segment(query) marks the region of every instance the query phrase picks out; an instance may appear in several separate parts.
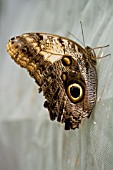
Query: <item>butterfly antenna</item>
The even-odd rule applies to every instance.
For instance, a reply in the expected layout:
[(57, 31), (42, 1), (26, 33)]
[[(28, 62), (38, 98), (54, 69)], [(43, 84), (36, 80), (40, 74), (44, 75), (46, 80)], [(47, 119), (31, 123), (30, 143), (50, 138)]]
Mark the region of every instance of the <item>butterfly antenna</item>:
[(79, 41), (84, 47), (84, 44), (76, 37), (71, 33), (68, 31), (68, 35), (69, 34), (75, 38), (75, 40), (76, 38), (78, 42)]
[(83, 29), (82, 22), (80, 20), (82, 34), (83, 40), (83, 44), (85, 48), (85, 42)]

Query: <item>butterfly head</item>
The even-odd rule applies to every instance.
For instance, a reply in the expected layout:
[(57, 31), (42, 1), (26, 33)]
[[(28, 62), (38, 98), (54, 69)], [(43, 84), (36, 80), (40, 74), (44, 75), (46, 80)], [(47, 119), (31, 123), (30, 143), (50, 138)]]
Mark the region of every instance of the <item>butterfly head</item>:
[(88, 56), (88, 58), (92, 64), (93, 63), (95, 66), (96, 62), (96, 55), (94, 49), (88, 46), (86, 46), (85, 49)]

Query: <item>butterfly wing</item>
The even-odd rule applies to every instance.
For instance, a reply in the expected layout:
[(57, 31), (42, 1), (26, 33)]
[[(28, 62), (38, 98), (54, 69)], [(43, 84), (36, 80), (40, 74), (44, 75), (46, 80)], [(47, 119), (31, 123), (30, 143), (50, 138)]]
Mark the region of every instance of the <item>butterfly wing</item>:
[(96, 87), (97, 79), (95, 66), (90, 62), (89, 57), (84, 49), (76, 43), (71, 40), (58, 36), (49, 34), (41, 33), (29, 33), (19, 36), (15, 37), (10, 40), (7, 46), (7, 50), (10, 55), (16, 63), (22, 67), (26, 68), (39, 86), (39, 92), (43, 91), (43, 96), (44, 94), (46, 100), (43, 105), (48, 108), (51, 120), (55, 120), (57, 117), (57, 121), (65, 123), (65, 129), (73, 129), (78, 128), (81, 121), (83, 117), (89, 117), (94, 106), (96, 101)]

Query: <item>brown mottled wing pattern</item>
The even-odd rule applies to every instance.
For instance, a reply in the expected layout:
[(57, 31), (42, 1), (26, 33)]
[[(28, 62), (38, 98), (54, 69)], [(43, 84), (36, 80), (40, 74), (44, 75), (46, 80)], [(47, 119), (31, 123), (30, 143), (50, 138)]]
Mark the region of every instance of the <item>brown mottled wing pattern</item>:
[(15, 37), (10, 40), (7, 46), (7, 50), (10, 55), (14, 61), (22, 67), (26, 68), (39, 86), (39, 92), (43, 91), (43, 96), (44, 94), (46, 100), (43, 105), (48, 108), (51, 120), (55, 120), (57, 117), (57, 121), (65, 123), (65, 128), (66, 130), (70, 129), (74, 129), (79, 127), (79, 122), (80, 124), (83, 117), (89, 117), (94, 106), (96, 101), (97, 81), (96, 71), (95, 66), (96, 62), (96, 58), (95, 54), (89, 46), (84, 49), (79, 45), (71, 40), (55, 35), (48, 34), (44, 33), (27, 33), (20, 36)]

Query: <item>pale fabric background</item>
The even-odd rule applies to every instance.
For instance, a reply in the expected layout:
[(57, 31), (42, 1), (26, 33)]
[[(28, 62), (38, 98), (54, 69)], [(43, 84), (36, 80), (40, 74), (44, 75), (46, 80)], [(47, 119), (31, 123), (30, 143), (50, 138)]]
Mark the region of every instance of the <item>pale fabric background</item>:
[[(113, 0), (43, 0), (0, 0), (0, 170), (113, 170), (113, 51)], [(98, 60), (97, 68), (98, 76), (98, 97), (97, 104), (89, 120), (88, 120), (81, 125), (79, 130), (69, 131), (65, 131), (63, 125), (55, 121), (54, 122), (50, 121), (47, 110), (43, 108), (44, 97), (40, 94), (38, 94), (38, 89), (33, 79), (28, 75), (27, 71), (21, 68), (15, 64), (6, 51), (6, 44), (11, 37), (27, 32), (47, 32), (69, 37), (74, 40), (77, 41), (66, 32), (70, 31), (72, 33), (82, 41), (80, 22), (81, 19), (83, 25), (86, 44), (92, 47), (109, 44), (111, 46), (103, 50), (104, 55), (111, 53), (111, 56)]]

